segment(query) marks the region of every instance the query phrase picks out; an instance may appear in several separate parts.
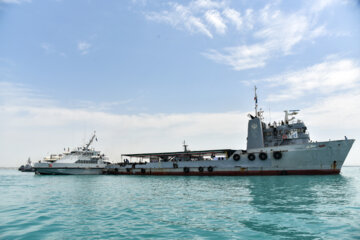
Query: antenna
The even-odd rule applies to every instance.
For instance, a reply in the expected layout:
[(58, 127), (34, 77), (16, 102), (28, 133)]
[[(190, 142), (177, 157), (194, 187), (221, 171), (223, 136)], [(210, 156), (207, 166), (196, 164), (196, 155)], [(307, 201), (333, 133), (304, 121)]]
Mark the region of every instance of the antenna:
[(258, 115), (257, 106), (258, 108), (258, 103), (256, 90), (257, 90), (256, 86), (254, 86), (254, 90), (255, 94), (254, 98), (255, 104), (255, 117), (259, 116)]
[(270, 117), (269, 121), (270, 120), (269, 122), (271, 123), (271, 114), (270, 103), (268, 107), (269, 111), (269, 119)]
[(185, 140), (183, 142), (184, 152), (185, 152), (189, 151), (187, 149), (188, 145), (186, 145)]

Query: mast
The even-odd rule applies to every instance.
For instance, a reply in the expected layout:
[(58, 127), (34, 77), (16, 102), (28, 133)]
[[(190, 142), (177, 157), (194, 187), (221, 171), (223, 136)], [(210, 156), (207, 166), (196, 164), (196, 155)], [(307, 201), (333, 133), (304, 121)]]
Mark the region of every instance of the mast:
[(88, 150), (89, 146), (91, 145), (94, 140), (96, 136), (95, 133), (96, 135), (96, 131), (94, 131), (94, 133), (92, 137), (89, 142), (85, 145), (84, 149), (87, 150)]
[(186, 146), (185, 139), (183, 143), (184, 151), (185, 152), (189, 151), (188, 150), (187, 148), (188, 146), (187, 144)]
[(255, 104), (255, 117), (258, 117), (258, 109), (257, 111), (258, 104), (257, 95), (256, 90), (257, 90), (256, 86), (254, 86), (254, 90), (255, 94), (254, 98)]

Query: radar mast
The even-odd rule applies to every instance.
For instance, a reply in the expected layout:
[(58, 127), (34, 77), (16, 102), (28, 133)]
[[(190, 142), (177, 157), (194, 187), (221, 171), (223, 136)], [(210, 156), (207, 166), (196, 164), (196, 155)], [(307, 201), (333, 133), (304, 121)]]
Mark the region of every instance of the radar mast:
[(189, 150), (187, 148), (188, 146), (185, 141), (185, 139), (183, 142), (184, 152), (187, 152)]

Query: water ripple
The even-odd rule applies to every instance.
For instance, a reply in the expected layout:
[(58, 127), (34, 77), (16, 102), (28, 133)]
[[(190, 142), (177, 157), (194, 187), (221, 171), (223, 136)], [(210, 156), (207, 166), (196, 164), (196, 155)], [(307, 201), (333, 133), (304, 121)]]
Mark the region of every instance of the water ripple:
[(210, 177), (122, 176), (36, 176), (30, 173), (19, 173), (14, 170), (0, 170), (0, 239), (141, 239), (145, 238), (156, 239), (220, 239), (224, 238), (255, 239), (360, 239), (360, 168), (344, 168), (341, 176), (283, 176), (261, 177)]

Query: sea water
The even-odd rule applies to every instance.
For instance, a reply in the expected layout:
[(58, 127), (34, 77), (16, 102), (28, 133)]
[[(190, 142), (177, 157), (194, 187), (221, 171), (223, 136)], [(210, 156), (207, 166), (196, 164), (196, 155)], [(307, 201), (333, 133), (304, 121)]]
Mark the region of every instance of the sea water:
[(265, 176), (231, 177), (159, 176), (38, 176), (33, 173), (22, 173), (15, 170), (0, 169), (0, 239), (215, 239), (360, 239), (360, 167), (344, 167), (340, 175), (318, 176)]

